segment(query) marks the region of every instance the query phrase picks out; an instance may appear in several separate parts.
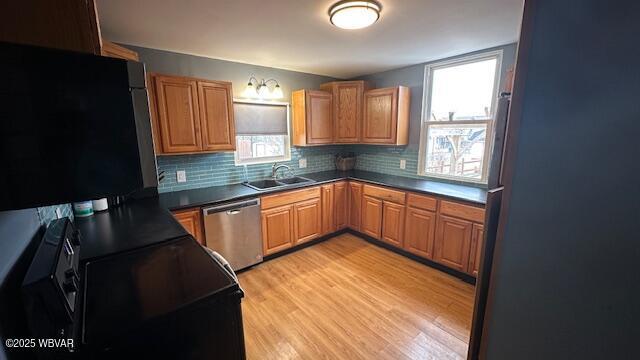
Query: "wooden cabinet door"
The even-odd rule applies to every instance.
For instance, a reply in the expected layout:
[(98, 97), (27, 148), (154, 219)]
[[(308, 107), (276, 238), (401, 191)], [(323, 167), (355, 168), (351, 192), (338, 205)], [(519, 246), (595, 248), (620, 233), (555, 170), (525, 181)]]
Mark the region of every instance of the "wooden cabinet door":
[(263, 246), (264, 255), (268, 255), (290, 248), (293, 244), (293, 240), (294, 236), (293, 231), (293, 205), (287, 205), (261, 211), (262, 228)]
[(296, 245), (313, 239), (321, 235), (321, 223), (322, 219), (321, 214), (321, 203), (319, 198), (312, 199), (304, 201), (294, 204), (294, 232), (295, 236), (294, 241)]
[(484, 229), (483, 225), (479, 224), (473, 224), (471, 241), (470, 250), (468, 273), (476, 277), (478, 276), (480, 263), (481, 263), (482, 250), (484, 238)]
[(201, 213), (199, 208), (195, 209), (191, 209), (176, 211), (173, 212), (173, 215), (176, 219), (185, 229), (189, 233), (202, 245), (205, 245), (205, 242), (202, 230)]
[(364, 93), (364, 116), (363, 125), (362, 142), (367, 143), (396, 143), (397, 125), (398, 87), (388, 88), (370, 90)]
[(309, 90), (306, 95), (306, 118), (307, 144), (328, 144), (333, 142), (332, 100), (331, 92)]
[(386, 201), (384, 201), (383, 204), (382, 227), (382, 240), (390, 244), (398, 247), (402, 247), (404, 230), (405, 210), (405, 206)]
[(334, 85), (334, 113), (334, 142), (339, 143), (357, 143), (360, 139), (360, 128), (362, 120), (362, 110), (364, 87), (363, 81), (355, 81), (353, 82), (341, 82)]
[(348, 226), (356, 231), (360, 231), (361, 219), (362, 190), (362, 184), (354, 182), (349, 182), (348, 185), (349, 185), (348, 192), (349, 201), (348, 208), (349, 206), (348, 217)]
[(338, 182), (334, 184), (334, 206), (336, 231), (342, 229), (348, 226), (348, 191), (346, 182)]
[(198, 105), (197, 82), (192, 79), (178, 77), (164, 76), (154, 76), (154, 82), (156, 87), (155, 92), (157, 103), (156, 111), (159, 119), (159, 124), (163, 153), (195, 152), (202, 150), (201, 141), (199, 111)]
[(381, 239), (382, 222), (383, 212), (383, 203), (381, 200), (365, 195), (362, 198), (361, 221), (361, 232), (377, 239)]
[(335, 210), (335, 199), (334, 184), (329, 184), (321, 186), (321, 199), (322, 221), (322, 235), (327, 234), (336, 231), (335, 213), (334, 208)]
[(433, 259), (433, 251), (436, 223), (436, 214), (430, 211), (409, 207), (407, 207), (406, 220), (404, 238), (404, 249), (416, 255), (429, 259)]
[(202, 137), (202, 150), (206, 151), (235, 150), (235, 126), (232, 99), (232, 84), (227, 82), (207, 81), (197, 81), (198, 90), (199, 110), (200, 122)]
[(434, 250), (434, 260), (446, 266), (459, 271), (466, 272), (468, 265), (470, 251), (470, 247), (473, 223), (469, 221), (442, 215), (438, 215)]

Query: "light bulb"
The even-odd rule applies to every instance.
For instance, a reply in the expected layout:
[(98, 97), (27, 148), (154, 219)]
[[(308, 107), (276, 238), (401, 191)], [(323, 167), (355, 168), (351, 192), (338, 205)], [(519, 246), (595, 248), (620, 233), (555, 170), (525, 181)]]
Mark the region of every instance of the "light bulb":
[(273, 90), (272, 94), (272, 98), (276, 99), (280, 99), (284, 97), (282, 90), (279, 85), (280, 84), (276, 84)]
[(261, 85), (258, 89), (258, 96), (263, 99), (266, 99), (270, 97), (269, 90), (267, 86), (265, 85)]
[(249, 82), (246, 87), (243, 93), (243, 97), (248, 98), (254, 98), (257, 94), (256, 88), (254, 86), (251, 82)]

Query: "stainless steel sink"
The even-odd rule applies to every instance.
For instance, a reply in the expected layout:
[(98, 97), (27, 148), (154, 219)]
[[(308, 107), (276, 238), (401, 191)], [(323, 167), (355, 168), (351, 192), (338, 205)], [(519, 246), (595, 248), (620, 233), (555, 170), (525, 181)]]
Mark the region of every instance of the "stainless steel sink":
[(286, 178), (280, 179), (266, 179), (243, 183), (244, 185), (256, 190), (260, 191), (270, 189), (279, 188), (290, 187), (302, 184), (312, 183), (315, 182), (314, 180), (298, 176)]

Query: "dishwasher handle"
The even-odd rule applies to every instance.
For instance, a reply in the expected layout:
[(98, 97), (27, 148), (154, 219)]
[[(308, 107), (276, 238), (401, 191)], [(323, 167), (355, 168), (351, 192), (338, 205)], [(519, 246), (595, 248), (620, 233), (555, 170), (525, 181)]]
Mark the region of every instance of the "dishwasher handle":
[(234, 215), (240, 213), (242, 208), (249, 207), (260, 206), (260, 198), (243, 201), (231, 203), (224, 204), (207, 208), (203, 208), (202, 211), (204, 216), (211, 215), (222, 212), (226, 212), (229, 215)]

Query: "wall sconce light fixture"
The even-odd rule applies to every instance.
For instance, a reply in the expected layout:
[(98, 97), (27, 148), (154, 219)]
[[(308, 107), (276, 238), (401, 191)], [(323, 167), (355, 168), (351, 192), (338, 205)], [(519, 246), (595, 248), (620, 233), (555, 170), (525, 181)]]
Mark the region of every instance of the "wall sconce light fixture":
[[(242, 95), (246, 98), (273, 99), (279, 99), (284, 97), (282, 90), (277, 80), (271, 79), (266, 80), (262, 79), (259, 81), (253, 76), (251, 76), (247, 85)], [(270, 83), (276, 83), (270, 89), (269, 85)]]

